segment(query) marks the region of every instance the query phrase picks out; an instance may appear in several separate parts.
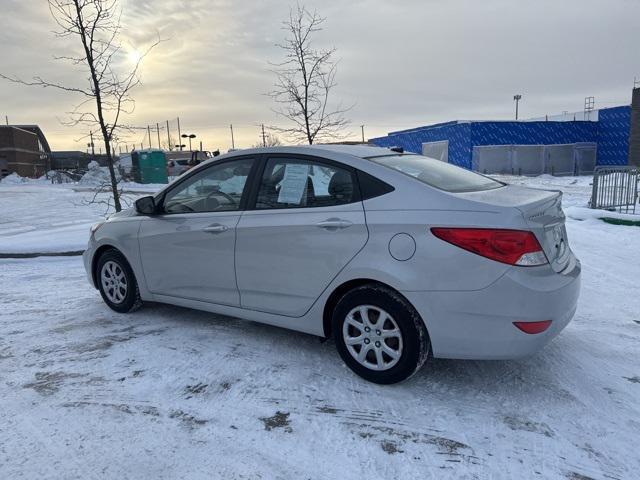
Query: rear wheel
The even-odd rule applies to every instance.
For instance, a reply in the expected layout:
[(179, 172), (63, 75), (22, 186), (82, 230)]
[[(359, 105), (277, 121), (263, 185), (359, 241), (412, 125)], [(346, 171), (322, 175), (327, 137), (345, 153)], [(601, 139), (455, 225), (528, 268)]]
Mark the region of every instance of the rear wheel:
[(122, 254), (115, 250), (109, 250), (101, 255), (96, 266), (96, 277), (100, 293), (105, 303), (113, 310), (120, 313), (127, 313), (137, 310), (142, 304), (136, 279), (130, 266)]
[(356, 373), (367, 380), (381, 384), (391, 384), (405, 380), (415, 373), (426, 361), (429, 349), (429, 338), (423, 322), (416, 310), (400, 294), (386, 287), (373, 284), (356, 288), (343, 296), (334, 309), (332, 320), (333, 334), (338, 351), (345, 363)]

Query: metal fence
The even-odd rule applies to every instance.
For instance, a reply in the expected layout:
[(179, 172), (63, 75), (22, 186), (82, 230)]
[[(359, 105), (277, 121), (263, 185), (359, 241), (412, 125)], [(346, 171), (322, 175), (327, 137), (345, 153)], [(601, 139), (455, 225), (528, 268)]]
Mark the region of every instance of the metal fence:
[(425, 156), (443, 161), (444, 162), (448, 162), (448, 157), (449, 143), (448, 139), (443, 141), (427, 142), (422, 144), (422, 154)]
[(602, 166), (595, 168), (593, 183), (592, 196), (589, 204), (590, 208), (597, 209), (617, 210), (626, 213), (635, 213), (636, 205), (638, 198), (638, 190), (639, 172), (638, 167), (632, 166)]
[(573, 144), (543, 145), (503, 145), (473, 146), (472, 161), (473, 170), (488, 174), (537, 175), (545, 173), (553, 175), (574, 175), (589, 174), (594, 171), (596, 160), (596, 145), (592, 143), (577, 143)]

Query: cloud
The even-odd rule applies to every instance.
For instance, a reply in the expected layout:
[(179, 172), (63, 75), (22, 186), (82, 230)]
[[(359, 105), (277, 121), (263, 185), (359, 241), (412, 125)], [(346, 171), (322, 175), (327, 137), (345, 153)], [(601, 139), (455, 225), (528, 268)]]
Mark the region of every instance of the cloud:
[[(522, 93), (521, 111), (523, 116), (534, 116), (581, 109), (584, 97), (595, 94), (597, 107), (629, 102), (633, 75), (640, 76), (640, 52), (637, 48), (635, 19), (640, 18), (640, 2), (629, 0), (541, 0), (534, 2), (506, 0), (353, 1), (329, 0), (306, 3), (327, 18), (324, 31), (317, 35), (317, 46), (337, 46), (339, 62), (336, 96), (348, 104), (357, 104), (348, 116), (354, 121), (354, 138), (359, 137), (359, 124), (365, 124), (368, 137), (396, 129), (458, 118), (511, 118), (513, 93)], [(266, 2), (219, 0), (123, 0), (123, 44), (126, 49), (143, 50), (159, 36), (165, 40), (143, 61), (142, 84), (135, 94), (137, 106), (129, 121), (143, 127), (180, 116), (184, 128), (197, 133), (209, 149), (229, 147), (228, 125), (234, 122), (237, 143), (248, 146), (257, 140), (259, 125), (283, 122), (271, 112), (271, 100), (264, 95), (274, 81), (267, 62), (279, 60), (280, 54), (275, 44), (284, 38), (281, 23), (287, 16), (290, 2), (281, 0)], [(49, 33), (55, 27), (43, 2), (4, 1), (0, 19), (1, 71), (27, 77), (38, 74), (61, 81), (73, 82), (84, 77), (51, 59), (53, 55), (74, 47), (68, 40), (56, 39)], [(0, 83), (0, 107), (15, 123), (40, 123), (55, 149), (79, 148), (72, 140), (85, 134), (80, 130), (68, 130), (57, 121), (79, 99), (63, 94)], [(139, 143), (144, 134), (130, 138), (131, 143)]]

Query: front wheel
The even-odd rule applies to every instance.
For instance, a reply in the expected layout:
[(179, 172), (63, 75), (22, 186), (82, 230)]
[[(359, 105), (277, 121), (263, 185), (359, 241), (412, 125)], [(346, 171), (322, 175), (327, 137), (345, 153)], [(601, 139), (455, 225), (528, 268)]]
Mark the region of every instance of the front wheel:
[(424, 323), (417, 312), (409, 302), (396, 292), (383, 286), (373, 284), (356, 288), (343, 296), (334, 309), (332, 321), (332, 331), (339, 354), (350, 369), (360, 376), (372, 382), (382, 384), (391, 384), (405, 380), (415, 373), (426, 361), (429, 349), (429, 339)]
[(100, 293), (105, 303), (113, 310), (120, 313), (127, 313), (137, 310), (142, 304), (137, 283), (133, 272), (127, 261), (122, 254), (115, 250), (109, 250), (101, 255), (96, 266), (96, 277)]

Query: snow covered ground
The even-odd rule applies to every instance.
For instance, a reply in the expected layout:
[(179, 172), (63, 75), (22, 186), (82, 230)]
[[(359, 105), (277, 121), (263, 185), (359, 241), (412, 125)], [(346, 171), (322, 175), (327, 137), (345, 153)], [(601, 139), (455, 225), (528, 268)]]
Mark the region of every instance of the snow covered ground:
[[(150, 304), (131, 316), (110, 312), (86, 280), (80, 257), (67, 257), (0, 260), (0, 478), (182, 478), (263, 479), (391, 478), (566, 479), (635, 479), (640, 468), (640, 294), (640, 228), (605, 224), (584, 209), (590, 191), (589, 178), (507, 178), (509, 182), (564, 190), (571, 246), (583, 262), (583, 288), (577, 315), (564, 332), (540, 353), (526, 360), (485, 362), (433, 360), (411, 380), (396, 386), (377, 386), (359, 379), (342, 364), (332, 344), (307, 335), (177, 307)], [(85, 193), (72, 186), (0, 185), (0, 251), (82, 249), (90, 224), (102, 217), (101, 207), (81, 205)]]
[[(69, 183), (52, 185), (45, 180), (35, 180), (21, 183), (8, 177), (0, 182), (0, 253), (45, 252), (59, 252), (85, 250), (89, 237), (89, 227), (102, 219), (114, 210), (105, 204), (93, 202), (95, 187), (94, 183)], [(123, 205), (129, 205), (138, 197), (157, 191), (162, 185), (124, 184), (125, 192), (123, 199)], [(106, 201), (110, 196), (106, 194), (100, 194), (96, 198), (97, 202)]]

